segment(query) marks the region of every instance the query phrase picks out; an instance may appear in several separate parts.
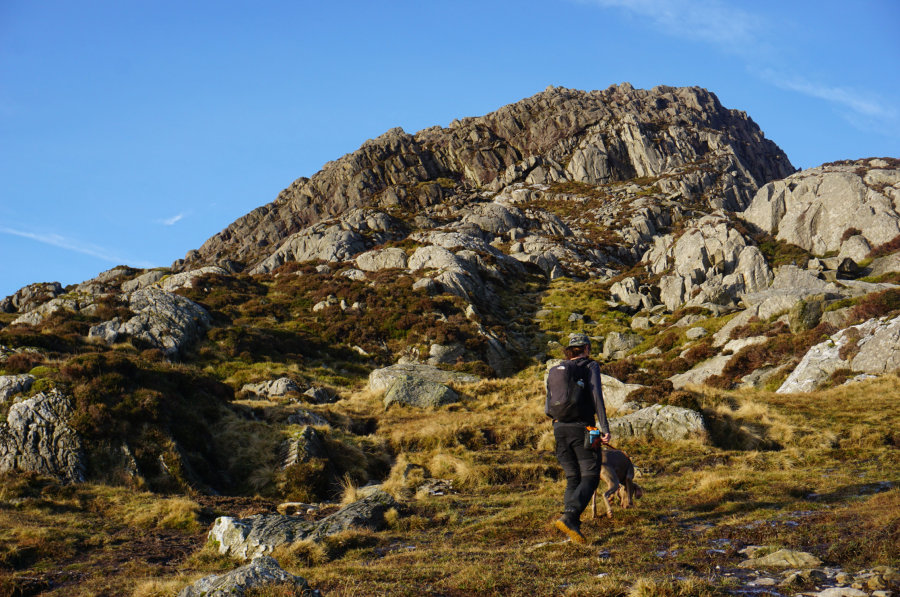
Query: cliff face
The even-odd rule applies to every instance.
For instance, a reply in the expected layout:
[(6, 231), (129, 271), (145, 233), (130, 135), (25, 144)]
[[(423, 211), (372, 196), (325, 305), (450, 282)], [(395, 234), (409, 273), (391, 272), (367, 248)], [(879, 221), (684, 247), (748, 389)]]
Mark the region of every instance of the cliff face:
[(250, 212), (188, 254), (187, 261), (218, 262), (228, 259), (250, 266), (273, 252), (285, 238), (309, 225), (362, 206), (419, 208), (476, 192), (497, 191), (514, 182), (545, 183), (572, 181), (596, 185), (642, 177), (659, 177), (675, 171), (678, 175), (663, 181), (663, 191), (693, 200), (699, 194), (713, 208), (743, 210), (760, 186), (795, 172), (789, 160), (744, 112), (724, 108), (714, 94), (698, 87), (680, 88), (661, 86), (641, 91), (627, 84), (590, 92), (553, 87), (484, 116), (453, 121), (448, 128), (430, 127), (410, 136), (398, 127), (364, 143), (359, 149), (323, 166), (312, 178), (298, 178), (272, 202)]

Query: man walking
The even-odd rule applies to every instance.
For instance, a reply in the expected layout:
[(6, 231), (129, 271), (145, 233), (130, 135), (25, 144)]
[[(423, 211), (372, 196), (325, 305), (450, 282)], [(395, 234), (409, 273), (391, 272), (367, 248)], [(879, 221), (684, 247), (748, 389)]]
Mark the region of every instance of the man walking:
[(591, 348), (590, 339), (584, 334), (573, 334), (564, 350), (566, 361), (551, 368), (548, 375), (545, 413), (552, 418), (556, 445), (556, 456), (566, 475), (567, 483), (564, 498), (564, 512), (554, 525), (569, 536), (572, 541), (583, 545), (586, 541), (580, 530), (580, 516), (589, 503), (599, 483), (600, 461), (595, 450), (585, 446), (586, 427), (594, 425), (595, 415), (601, 432), (601, 443), (609, 443), (610, 435), (601, 386), (601, 375), (598, 363), (590, 358)]

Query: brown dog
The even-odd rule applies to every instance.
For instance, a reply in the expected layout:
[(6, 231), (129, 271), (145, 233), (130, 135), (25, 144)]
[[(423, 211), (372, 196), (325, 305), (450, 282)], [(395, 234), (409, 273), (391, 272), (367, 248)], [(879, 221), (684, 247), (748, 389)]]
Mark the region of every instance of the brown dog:
[[(633, 500), (642, 497), (644, 491), (633, 481), (635, 473), (634, 466), (630, 459), (624, 452), (617, 450), (601, 450), (601, 479), (607, 483), (607, 489), (602, 495), (607, 511), (607, 517), (612, 518), (612, 508), (609, 500), (614, 495), (618, 494), (621, 508), (625, 509), (633, 507)], [(592, 513), (596, 518), (596, 492), (592, 504)]]

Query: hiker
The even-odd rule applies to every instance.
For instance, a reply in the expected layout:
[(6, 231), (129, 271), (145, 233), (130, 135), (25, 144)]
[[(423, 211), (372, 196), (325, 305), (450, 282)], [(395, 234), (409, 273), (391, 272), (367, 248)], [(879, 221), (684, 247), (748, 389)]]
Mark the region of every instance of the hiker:
[(564, 512), (554, 525), (566, 534), (575, 542), (583, 545), (586, 541), (580, 530), (580, 516), (588, 505), (599, 483), (600, 473), (600, 460), (596, 451), (601, 445), (586, 446), (587, 427), (593, 427), (596, 415), (601, 434), (600, 441), (604, 444), (609, 443), (610, 435), (601, 386), (601, 375), (598, 363), (590, 358), (591, 348), (590, 339), (584, 334), (573, 334), (563, 352), (567, 360), (551, 368), (548, 375), (545, 413), (553, 419), (553, 426), (556, 443), (556, 456), (566, 475), (567, 483), (564, 499)]

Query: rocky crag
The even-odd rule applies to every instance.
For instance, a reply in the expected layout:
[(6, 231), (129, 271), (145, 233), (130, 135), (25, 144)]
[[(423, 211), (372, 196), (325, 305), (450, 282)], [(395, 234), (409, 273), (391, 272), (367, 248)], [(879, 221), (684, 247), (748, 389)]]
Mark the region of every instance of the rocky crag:
[[(900, 161), (890, 158), (842, 161), (797, 173), (784, 154), (744, 113), (722, 107), (714, 95), (699, 88), (637, 90), (626, 84), (588, 93), (556, 87), (487, 115), (407, 134), (397, 128), (289, 186), (275, 201), (248, 214), (166, 269), (142, 270), (122, 265), (74, 286), (31, 284), (0, 303), (0, 473), (40, 474), (63, 484), (98, 481), (169, 492), (237, 494), (259, 492), (303, 505), (336, 496), (342, 479), (361, 487), (357, 501), (319, 521), (285, 514), (219, 518), (210, 539), (252, 561), (238, 575), (304, 584), (263, 557), (289, 542), (324, 540), (351, 528), (380, 529), (404, 507), (393, 499), (453, 486), (438, 471), (465, 479), (452, 458), (410, 465), (401, 456), (434, 444), (377, 430), (380, 416), (399, 422), (464, 411), (490, 385), (540, 377), (573, 332), (589, 334), (602, 367), (610, 421), (616, 437), (668, 442), (721, 441), (721, 423), (700, 405), (706, 388), (807, 392), (890, 374), (900, 369)], [(452, 445), (474, 451), (498, 443), (496, 431), (458, 425)], [(199, 594), (233, 581), (228, 576), (204, 578), (183, 594)], [(517, 465), (501, 459), (491, 465), (493, 478), (515, 477)], [(526, 429), (519, 430), (530, 450), (543, 444), (540, 435)], [(361, 409), (359, 394), (373, 399)]]

